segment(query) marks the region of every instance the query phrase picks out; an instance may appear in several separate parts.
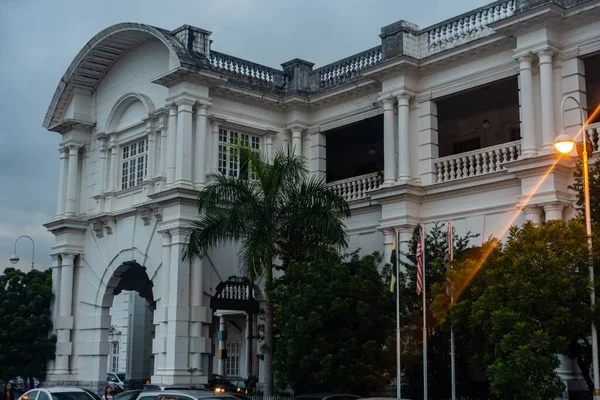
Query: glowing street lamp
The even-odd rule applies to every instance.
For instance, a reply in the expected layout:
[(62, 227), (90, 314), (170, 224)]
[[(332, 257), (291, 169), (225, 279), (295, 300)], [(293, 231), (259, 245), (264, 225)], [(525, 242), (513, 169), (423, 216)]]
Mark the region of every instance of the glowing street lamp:
[(27, 238), (31, 241), (32, 245), (32, 260), (31, 265), (32, 271), (35, 267), (34, 266), (35, 244), (33, 240), (30, 236), (24, 235), (18, 237), (15, 241), (14, 248), (14, 253), (10, 258), (9, 256), (9, 260), (12, 264), (16, 264), (18, 263), (20, 259), (18, 255), (17, 254), (17, 243), (19, 239), (23, 238)]
[[(592, 308), (596, 304), (594, 283), (593, 248), (591, 221), (589, 183), (588, 141), (586, 130), (586, 120), (581, 106), (578, 100), (571, 96), (566, 96), (563, 100), (561, 106), (561, 115), (563, 130), (555, 140), (554, 145), (557, 151), (563, 154), (569, 154), (575, 146), (575, 140), (568, 135), (564, 130), (564, 105), (567, 99), (572, 99), (577, 105), (580, 111), (581, 121), (582, 126), (581, 130), (583, 141), (582, 152), (583, 164), (582, 168), (583, 176), (583, 187), (585, 206), (585, 214), (586, 232), (588, 247), (588, 259), (589, 277), (591, 285), (590, 295)], [(594, 391), (594, 400), (600, 400), (600, 379), (597, 332), (595, 324), (592, 320), (591, 329), (593, 365)]]

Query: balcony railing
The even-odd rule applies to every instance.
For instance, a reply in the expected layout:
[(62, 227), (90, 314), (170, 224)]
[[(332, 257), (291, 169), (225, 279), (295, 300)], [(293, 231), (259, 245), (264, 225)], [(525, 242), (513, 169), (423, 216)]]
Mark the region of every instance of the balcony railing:
[(593, 148), (593, 152), (598, 152), (600, 148), (600, 123), (595, 123), (587, 126), (588, 137), (590, 138)]
[(494, 146), (440, 158), (435, 163), (437, 170), (437, 182), (448, 182), (470, 177), (488, 174), (502, 170), (505, 162), (517, 160), (521, 154), (521, 146), (520, 141), (514, 141)]
[(377, 189), (383, 182), (383, 174), (379, 171), (374, 173), (358, 176), (338, 181), (331, 182), (329, 185), (335, 193), (343, 197), (348, 201), (358, 200), (368, 197), (368, 192)]

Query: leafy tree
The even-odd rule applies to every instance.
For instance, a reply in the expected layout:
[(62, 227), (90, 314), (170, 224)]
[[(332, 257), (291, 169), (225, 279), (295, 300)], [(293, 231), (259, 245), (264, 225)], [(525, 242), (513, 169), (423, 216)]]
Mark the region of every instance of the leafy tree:
[[(595, 230), (598, 230), (600, 221), (600, 162), (590, 162), (589, 167), (590, 204), (591, 217), (592, 221), (596, 223)], [(575, 172), (575, 181), (573, 185), (569, 187), (577, 193), (577, 208), (581, 216), (584, 217), (584, 199), (583, 186), (582, 163), (578, 161)]]
[[(447, 231), (446, 224), (436, 223), (425, 236), (425, 272), (427, 291), (428, 363), (428, 392), (431, 398), (449, 398), (451, 389), (450, 362), (450, 333), (449, 324), (444, 324), (444, 316), (437, 313), (434, 303), (438, 292), (446, 293), (447, 271), (444, 262), (445, 251), (447, 247), (446, 238)], [(403, 255), (399, 274), (400, 292), (400, 302), (403, 374), (408, 378), (408, 394), (402, 394), (414, 399), (422, 396), (423, 380), (422, 332), (423, 320), (422, 295), (416, 294), (416, 252), (418, 236), (418, 230), (416, 230), (409, 245), (409, 253)], [(470, 369), (466, 355), (459, 352), (457, 359), (457, 379), (460, 395), (470, 395), (477, 385), (470, 381)], [(469, 241), (479, 236), (468, 231), (465, 236), (458, 236), (454, 230), (453, 234), (454, 256), (458, 257), (469, 249)], [(395, 353), (390, 352), (390, 358), (387, 363), (391, 375), (395, 376)], [(395, 350), (395, 337), (389, 343)], [(447, 308), (449, 301), (442, 305)]]
[(241, 242), (239, 260), (246, 276), (253, 280), (263, 275), (265, 279), (265, 343), (263, 347), (265, 371), (265, 394), (272, 394), (273, 321), (274, 315), (272, 295), (274, 261), (278, 258), (286, 263), (291, 259), (302, 259), (307, 257), (315, 246), (322, 244), (337, 247), (346, 247), (348, 240), (343, 219), (350, 215), (349, 207), (345, 200), (330, 189), (321, 179), (309, 178), (303, 159), (280, 150), (275, 155), (271, 163), (264, 162), (258, 154), (244, 146), (239, 146), (231, 157), (240, 157), (241, 165), (239, 178), (219, 174), (200, 192), (198, 205), (199, 213), (198, 219), (193, 225), (183, 257), (202, 257), (208, 249), (227, 243)]
[(41, 379), (45, 378), (47, 367), (47, 361), (54, 359), (56, 339), (51, 333), (52, 326), (50, 306), (53, 299), (51, 270), (44, 271), (34, 270), (27, 273), (8, 267), (0, 277), (0, 349), (0, 377), (26, 376), (30, 378), (30, 386), (34, 377)]
[[(555, 371), (559, 364), (558, 354), (578, 354), (578, 362), (589, 385), (589, 366), (581, 355), (586, 352), (591, 321), (593, 316), (589, 301), (590, 287), (587, 264), (587, 251), (584, 226), (580, 220), (573, 220), (566, 225), (560, 221), (551, 221), (537, 228), (529, 221), (524, 226), (511, 228), (505, 245), (494, 239), (486, 242), (479, 250), (463, 260), (458, 260), (448, 275), (455, 286), (464, 290), (449, 314), (460, 345), (466, 347), (478, 366), (486, 370), (490, 380), (492, 393), (500, 399), (538, 399), (555, 398), (564, 391), (564, 385)], [(439, 292), (437, 302), (444, 302), (444, 294)]]
[(322, 249), (315, 253), (312, 261), (292, 262), (287, 266), (284, 276), (277, 280), (273, 296), (276, 303), (276, 330), (278, 334), (275, 366), (277, 381), (282, 386), (291, 385), (296, 394), (322, 392), (346, 392), (367, 394), (384, 384), (382, 365), (384, 352), (384, 345), (394, 328), (394, 304), (389, 294), (389, 288), (378, 271), (381, 256), (377, 253), (361, 257), (357, 252), (340, 257), (337, 251)]

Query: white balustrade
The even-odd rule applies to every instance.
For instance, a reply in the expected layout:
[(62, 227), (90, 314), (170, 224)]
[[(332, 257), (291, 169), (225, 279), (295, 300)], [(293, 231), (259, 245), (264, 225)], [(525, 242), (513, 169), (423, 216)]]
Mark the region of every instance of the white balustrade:
[(383, 174), (379, 172), (353, 177), (343, 180), (333, 182), (329, 184), (333, 191), (344, 198), (348, 201), (359, 200), (367, 197), (369, 191), (377, 189), (383, 182)]
[(517, 160), (521, 154), (521, 146), (520, 141), (514, 141), (494, 146), (440, 158), (435, 163), (437, 171), (437, 182), (446, 182), (501, 171), (505, 162)]

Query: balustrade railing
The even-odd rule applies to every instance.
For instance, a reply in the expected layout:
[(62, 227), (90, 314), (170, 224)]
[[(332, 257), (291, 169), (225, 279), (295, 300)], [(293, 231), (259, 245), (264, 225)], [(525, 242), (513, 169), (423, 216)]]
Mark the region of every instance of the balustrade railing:
[(381, 46), (378, 46), (356, 54), (331, 64), (326, 65), (313, 71), (314, 74), (318, 74), (320, 88), (327, 88), (337, 86), (345, 83), (359, 76), (360, 71), (378, 64), (382, 61), (382, 53)]
[(369, 191), (377, 189), (383, 182), (383, 174), (379, 172), (368, 174), (354, 177), (338, 181), (331, 182), (329, 185), (335, 193), (343, 197), (348, 201), (363, 199), (367, 197)]
[(273, 87), (275, 80), (275, 76), (282, 73), (281, 71), (232, 56), (214, 51), (210, 52), (210, 62), (214, 69), (222, 74), (238, 80), (246, 81), (251, 84), (269, 88)]
[(460, 16), (452, 20), (437, 25), (426, 31), (429, 49), (428, 53), (436, 52), (448, 48), (482, 37), (486, 36), (494, 32), (488, 25), (507, 18), (514, 15), (516, 7), (516, 0), (502, 0), (474, 11), (472, 13)]
[(600, 123), (593, 123), (595, 124), (590, 124), (587, 126), (587, 130), (588, 136), (592, 144), (593, 150), (594, 152), (598, 152), (600, 149)]
[(517, 160), (521, 154), (521, 146), (520, 141), (514, 141), (494, 146), (440, 158), (436, 161), (435, 165), (437, 170), (437, 182), (446, 182), (496, 172), (502, 170), (505, 162)]

